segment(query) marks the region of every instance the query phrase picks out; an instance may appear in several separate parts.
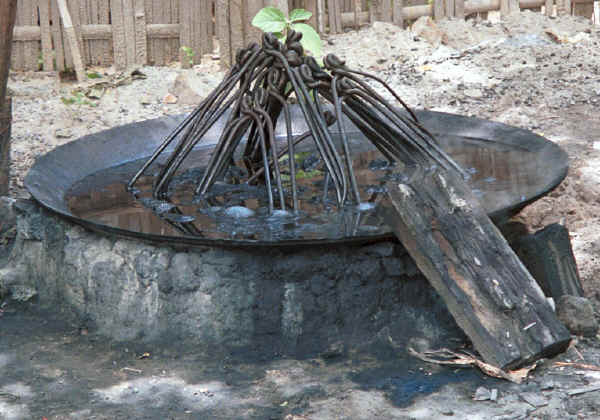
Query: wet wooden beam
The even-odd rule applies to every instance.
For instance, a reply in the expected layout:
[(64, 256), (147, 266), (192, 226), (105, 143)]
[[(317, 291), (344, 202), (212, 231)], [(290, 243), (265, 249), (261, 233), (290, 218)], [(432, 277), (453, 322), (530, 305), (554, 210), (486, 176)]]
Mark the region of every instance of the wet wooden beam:
[(495, 226), (463, 180), (457, 174), (435, 170), (428, 173), (417, 174), (407, 182), (387, 182), (388, 192), (381, 211), (385, 219), (426, 277), (444, 300), (457, 323), (471, 339), (475, 348), (485, 361), (503, 369), (511, 369), (540, 358), (553, 355), (565, 350), (570, 340), (570, 334), (557, 318), (541, 289)]

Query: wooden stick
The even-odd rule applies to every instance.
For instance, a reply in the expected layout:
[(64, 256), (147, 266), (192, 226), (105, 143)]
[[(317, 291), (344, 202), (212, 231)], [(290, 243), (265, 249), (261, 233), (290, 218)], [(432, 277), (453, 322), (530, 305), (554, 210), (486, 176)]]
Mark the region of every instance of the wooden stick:
[(68, 40), (69, 44), (78, 81), (81, 82), (86, 80), (86, 76), (76, 35), (68, 8), (65, 0), (57, 0), (60, 14), (65, 32), (65, 36)]

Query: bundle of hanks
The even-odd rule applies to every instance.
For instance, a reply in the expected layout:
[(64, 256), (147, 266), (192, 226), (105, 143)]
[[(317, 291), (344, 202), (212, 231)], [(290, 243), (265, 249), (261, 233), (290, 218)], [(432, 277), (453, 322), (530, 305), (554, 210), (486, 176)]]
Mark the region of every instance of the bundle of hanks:
[[(395, 92), (381, 79), (373, 75), (348, 68), (342, 60), (332, 54), (325, 57), (322, 68), (312, 56), (306, 55), (301, 44), (302, 33), (290, 31), (284, 44), (273, 34), (267, 33), (263, 36), (262, 46), (253, 43), (237, 52), (235, 63), (219, 85), (166, 139), (128, 184), (131, 188), (148, 167), (163, 153), (172, 142), (177, 143), (155, 180), (153, 194), (156, 199), (168, 199), (168, 187), (181, 164), (214, 124), (227, 113), (226, 124), (195, 191), (200, 196), (206, 193), (234, 162), (234, 152), (246, 137), (241, 160), (247, 176), (244, 182), (251, 183), (263, 182), (267, 190), (270, 212), (278, 205), (281, 210), (286, 210), (286, 195), (290, 199), (288, 203), (294, 210), (299, 209), (295, 164), (292, 158), (288, 159), (291, 185), (286, 194), (282, 182), (280, 159), (282, 155), (294, 156), (295, 145), (306, 139), (312, 139), (322, 159), (326, 178), (325, 189), (332, 183), (338, 205), (343, 205), (346, 201), (360, 202), (360, 196), (353, 170), (349, 143), (342, 113), (361, 131), (390, 162), (401, 162), (406, 165), (427, 167), (436, 166), (464, 174), (460, 168), (438, 145), (437, 141), (419, 122), (415, 114)], [(291, 108), (292, 98), (298, 103), (309, 130), (296, 138), (292, 134)], [(275, 126), (281, 114), (286, 128), (287, 144), (279, 150), (275, 137)], [(400, 104), (400, 108), (387, 101), (372, 85), (380, 85)], [(341, 146), (334, 143), (330, 128), (335, 124), (341, 139)]]

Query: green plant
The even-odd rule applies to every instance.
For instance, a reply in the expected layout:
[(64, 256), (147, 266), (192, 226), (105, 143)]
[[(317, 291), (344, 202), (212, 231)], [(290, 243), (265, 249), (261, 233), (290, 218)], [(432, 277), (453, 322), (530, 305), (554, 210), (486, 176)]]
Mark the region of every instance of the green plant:
[(182, 46), (181, 49), (185, 55), (188, 62), (190, 66), (193, 66), (194, 64), (194, 59), (195, 53), (192, 48), (186, 46)]
[(264, 32), (272, 32), (281, 40), (285, 39), (289, 30), (293, 30), (302, 33), (301, 43), (305, 51), (309, 51), (314, 57), (320, 57), (321, 53), (322, 43), (319, 34), (309, 25), (303, 22), (311, 18), (312, 13), (303, 9), (296, 9), (292, 10), (287, 18), (282, 11), (274, 7), (265, 7), (258, 12), (252, 21), (252, 25), (260, 29)]
[(98, 103), (90, 101), (82, 92), (77, 91), (71, 96), (65, 96), (61, 97), (61, 101), (67, 106), (74, 105), (80, 106), (83, 105), (87, 105), (91, 107), (97, 107)]

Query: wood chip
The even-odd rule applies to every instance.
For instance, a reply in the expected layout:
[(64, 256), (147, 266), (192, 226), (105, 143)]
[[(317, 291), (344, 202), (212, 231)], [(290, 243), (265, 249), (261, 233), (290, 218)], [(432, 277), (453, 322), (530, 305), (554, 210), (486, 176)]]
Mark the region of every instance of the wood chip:
[(590, 385), (585, 387), (577, 388), (567, 391), (567, 394), (570, 396), (579, 395), (585, 393), (591, 392), (598, 391), (600, 390), (600, 383), (595, 383), (597, 384)]
[[(442, 349), (420, 353), (409, 346), (408, 351), (412, 355), (426, 362), (444, 365), (467, 367), (465, 366), (476, 366), (485, 374), (493, 377), (505, 379), (518, 384), (522, 383), (527, 377), (529, 372), (537, 367), (537, 362), (527, 367), (515, 370), (505, 371), (499, 368), (484, 362), (472, 355), (468, 354), (463, 354), (454, 352), (448, 349)], [(442, 358), (444, 359), (437, 359), (434, 357)]]
[(579, 369), (596, 371), (600, 371), (600, 366), (593, 365), (580, 363), (572, 362), (556, 362), (555, 361), (554, 366), (559, 367), (573, 367)]

